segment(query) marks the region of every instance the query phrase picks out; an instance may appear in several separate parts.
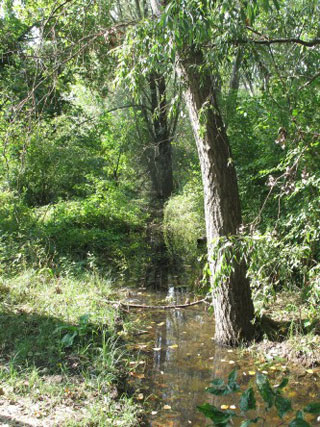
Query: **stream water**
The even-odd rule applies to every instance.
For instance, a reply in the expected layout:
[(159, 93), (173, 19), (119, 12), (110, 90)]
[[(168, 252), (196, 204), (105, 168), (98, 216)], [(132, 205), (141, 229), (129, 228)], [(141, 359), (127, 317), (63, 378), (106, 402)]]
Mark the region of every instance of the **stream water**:
[[(220, 407), (224, 405), (237, 405), (240, 396), (229, 395), (224, 397), (215, 397), (205, 391), (214, 377), (226, 378), (233, 368), (237, 368), (239, 381), (244, 388), (248, 383), (253, 382), (257, 371), (268, 373), (271, 383), (276, 384), (286, 374), (291, 378), (284, 394), (292, 399), (293, 407), (298, 409), (313, 401), (320, 401), (319, 370), (314, 369), (312, 373), (287, 365), (284, 360), (269, 360), (265, 357), (255, 358), (251, 357), (244, 351), (218, 347), (214, 342), (214, 321), (208, 305), (201, 304), (185, 309), (161, 310), (134, 309), (131, 315), (139, 326), (137, 331), (132, 337), (131, 346), (140, 351), (140, 363), (133, 367), (132, 378), (139, 398), (150, 411), (148, 422), (152, 427), (189, 426), (205, 426), (211, 423), (195, 408), (206, 401)], [(167, 290), (159, 290), (141, 289), (134, 292), (130, 298), (131, 302), (148, 305), (183, 304), (190, 295), (181, 288), (169, 286)], [(271, 410), (264, 426), (279, 425), (279, 420)], [(311, 425), (320, 425), (313, 415), (307, 418)], [(292, 411), (290, 419), (295, 417)], [(262, 406), (258, 411), (262, 411)]]

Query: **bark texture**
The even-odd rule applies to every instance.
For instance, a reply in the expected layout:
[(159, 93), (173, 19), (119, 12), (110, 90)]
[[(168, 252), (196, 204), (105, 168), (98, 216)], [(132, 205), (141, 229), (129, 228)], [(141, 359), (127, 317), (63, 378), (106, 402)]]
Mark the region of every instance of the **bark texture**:
[[(206, 229), (210, 270), (214, 272), (222, 260), (213, 259), (213, 243), (218, 237), (237, 234), (242, 221), (236, 173), (227, 136), (210, 75), (198, 72), (200, 66), (205, 64), (201, 52), (192, 51), (187, 59), (180, 59), (177, 66), (181, 78), (185, 85), (185, 97), (197, 145), (201, 168), (204, 192)], [(213, 289), (213, 301), (216, 323), (216, 329), (215, 336), (218, 343), (225, 345), (236, 345), (243, 341), (249, 341), (253, 336), (254, 330), (251, 322), (254, 316), (254, 312), (249, 282), (246, 276), (246, 264), (234, 262), (232, 275), (226, 283), (222, 283)]]
[(172, 136), (168, 124), (168, 120), (166, 100), (166, 83), (164, 77), (154, 73), (149, 76), (150, 99), (151, 101), (152, 124), (151, 135), (153, 143), (148, 151), (148, 158), (149, 170), (152, 182), (152, 187), (154, 195), (156, 199), (165, 201), (169, 198), (173, 190), (172, 154), (172, 146), (171, 148)]
[[(240, 203), (236, 173), (232, 160), (231, 152), (222, 116), (219, 110), (216, 89), (214, 83), (215, 79), (210, 74), (198, 71), (205, 65), (205, 59), (201, 51), (197, 51), (192, 45), (182, 52), (178, 52), (176, 65), (177, 71), (185, 87), (184, 94), (197, 146), (200, 161), (204, 191), (205, 215), (209, 265), (213, 273), (222, 261), (213, 257), (213, 243), (215, 239), (224, 236), (237, 234), (242, 221)], [(251, 322), (254, 316), (254, 311), (249, 282), (246, 276), (246, 264), (234, 262), (233, 271), (228, 281), (213, 288), (213, 301), (216, 324), (215, 338), (217, 342), (223, 345), (237, 345), (244, 341), (249, 341), (254, 336), (254, 329)], [(162, 7), (166, 6), (166, 0), (152, 0), (151, 3), (154, 14), (160, 16)]]

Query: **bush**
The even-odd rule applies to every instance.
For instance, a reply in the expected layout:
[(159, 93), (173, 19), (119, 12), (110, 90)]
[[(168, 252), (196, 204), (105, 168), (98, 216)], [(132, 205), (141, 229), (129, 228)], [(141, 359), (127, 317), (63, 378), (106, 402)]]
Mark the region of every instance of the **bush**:
[(169, 251), (173, 257), (179, 257), (188, 262), (195, 262), (199, 254), (197, 240), (205, 234), (204, 212), (202, 187), (198, 179), (188, 183), (184, 188), (182, 194), (176, 195), (170, 198), (165, 208), (164, 217), (164, 231), (165, 241)]

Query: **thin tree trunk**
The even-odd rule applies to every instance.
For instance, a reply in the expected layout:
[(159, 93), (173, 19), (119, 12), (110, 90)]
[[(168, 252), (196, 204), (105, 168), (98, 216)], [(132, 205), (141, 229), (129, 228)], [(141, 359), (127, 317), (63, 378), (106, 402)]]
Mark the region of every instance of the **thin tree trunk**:
[(172, 138), (168, 125), (166, 98), (166, 85), (164, 77), (156, 74), (151, 74), (149, 80), (149, 84), (151, 96), (151, 104), (153, 131), (153, 142), (150, 148), (149, 165), (150, 174), (152, 179), (153, 189), (156, 199), (165, 201), (169, 198), (173, 190), (172, 154), (171, 142)]

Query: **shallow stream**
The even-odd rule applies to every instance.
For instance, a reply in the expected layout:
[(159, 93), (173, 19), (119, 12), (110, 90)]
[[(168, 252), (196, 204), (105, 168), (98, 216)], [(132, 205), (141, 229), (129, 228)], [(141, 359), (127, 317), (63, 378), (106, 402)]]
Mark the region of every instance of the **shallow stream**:
[[(154, 427), (187, 426), (204, 426), (212, 424), (197, 411), (196, 406), (208, 401), (220, 408), (223, 405), (238, 405), (239, 396), (230, 395), (218, 398), (205, 391), (214, 377), (226, 378), (233, 368), (237, 368), (239, 381), (244, 389), (248, 383), (253, 382), (257, 371), (265, 371), (273, 385), (279, 383), (280, 379), (289, 375), (290, 381), (284, 393), (291, 399), (294, 409), (299, 409), (313, 401), (320, 401), (319, 368), (308, 372), (302, 367), (289, 366), (284, 360), (270, 360), (266, 357), (253, 357), (243, 350), (235, 350), (216, 346), (214, 340), (214, 321), (208, 305), (200, 304), (185, 309), (163, 310), (133, 309), (131, 315), (139, 327), (131, 338), (131, 346), (140, 350), (140, 363), (132, 368), (132, 378), (138, 397), (150, 411), (148, 418), (149, 425)], [(184, 289), (170, 286), (167, 291), (159, 290), (141, 289), (132, 293), (129, 299), (132, 303), (150, 305), (182, 304), (190, 297)], [(270, 411), (265, 426), (280, 425), (281, 420), (275, 416), (274, 412)], [(311, 425), (319, 425), (314, 415), (308, 418)], [(288, 419), (294, 418), (293, 411)], [(241, 425), (240, 421), (234, 425)]]

